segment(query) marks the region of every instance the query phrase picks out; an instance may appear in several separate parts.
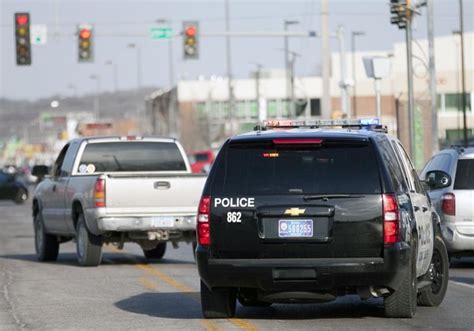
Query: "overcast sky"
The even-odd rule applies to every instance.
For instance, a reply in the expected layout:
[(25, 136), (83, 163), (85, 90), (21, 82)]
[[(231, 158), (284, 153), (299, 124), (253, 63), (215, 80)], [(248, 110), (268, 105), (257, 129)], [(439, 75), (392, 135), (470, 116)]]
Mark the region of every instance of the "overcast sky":
[[(136, 49), (126, 48), (131, 42), (140, 46), (142, 58), (142, 86), (167, 86), (169, 82), (168, 65), (168, 42), (154, 41), (147, 35), (157, 19), (164, 18), (171, 20), (175, 33), (181, 30), (183, 20), (198, 20), (202, 32), (224, 31), (224, 1), (96, 0), (0, 0), (0, 61), (1, 65), (0, 96), (17, 99), (35, 99), (59, 94), (64, 96), (74, 94), (74, 85), (79, 95), (94, 92), (97, 86), (90, 76), (98, 74), (101, 78), (101, 91), (113, 91), (113, 68), (104, 64), (110, 60), (117, 64), (119, 89), (128, 89), (137, 87)], [(338, 24), (344, 24), (346, 31), (347, 49), (350, 50), (350, 32), (356, 30), (365, 31), (366, 35), (357, 39), (357, 50), (391, 50), (393, 43), (404, 41), (404, 31), (390, 24), (389, 0), (330, 0), (330, 30), (334, 32)], [(298, 20), (301, 24), (289, 27), (296, 31), (320, 30), (320, 1), (231, 1), (230, 11), (232, 31), (282, 31), (284, 19)], [(232, 64), (234, 77), (248, 77), (257, 62), (268, 68), (282, 68), (284, 64), (283, 38), (232, 38)], [(226, 75), (225, 38), (209, 37), (200, 39), (200, 59), (192, 61), (183, 61), (182, 38), (177, 37), (173, 43), (175, 72), (177, 77), (195, 78), (201, 75)], [(19, 67), (15, 64), (13, 12), (30, 11), (32, 24), (48, 24), (48, 44), (33, 47), (33, 65), (29, 67)], [(290, 49), (300, 54), (296, 64), (296, 74), (301, 75), (311, 75), (319, 72), (320, 58), (319, 38), (291, 38)], [(435, 35), (446, 35), (459, 28), (459, 9), (457, 0), (435, 0)], [(77, 63), (77, 40), (74, 34), (78, 23), (92, 23), (95, 30), (95, 61), (91, 64)], [(465, 30), (472, 31), (474, 22), (474, 0), (464, 0)], [(426, 18), (424, 8), (416, 19), (414, 36), (419, 39), (426, 38)], [(337, 49), (336, 41), (330, 41), (333, 52)], [(127, 37), (126, 34), (142, 34), (144, 37)], [(60, 33), (59, 38), (52, 35), (56, 31)]]

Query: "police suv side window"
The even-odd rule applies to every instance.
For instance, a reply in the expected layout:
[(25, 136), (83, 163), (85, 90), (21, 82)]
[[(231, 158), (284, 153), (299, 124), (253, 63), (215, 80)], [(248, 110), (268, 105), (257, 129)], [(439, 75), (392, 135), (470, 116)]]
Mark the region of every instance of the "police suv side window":
[(395, 154), (387, 140), (382, 140), (379, 145), (382, 157), (386, 165), (391, 176), (392, 181), (395, 192), (404, 192), (408, 191), (408, 187), (405, 178), (403, 174), (403, 169), (398, 165)]
[(408, 177), (409, 177), (409, 185), (411, 186), (411, 190), (417, 193), (424, 193), (424, 190), (418, 177), (418, 175), (411, 162), (411, 161), (402, 145), (398, 142), (394, 145), (398, 150), (402, 160), (406, 168)]

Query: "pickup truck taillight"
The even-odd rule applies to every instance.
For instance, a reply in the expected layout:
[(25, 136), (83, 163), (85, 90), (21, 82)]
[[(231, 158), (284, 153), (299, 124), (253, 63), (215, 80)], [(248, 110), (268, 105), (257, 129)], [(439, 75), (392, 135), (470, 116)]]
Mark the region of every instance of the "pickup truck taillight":
[(383, 228), (384, 244), (393, 244), (399, 242), (400, 226), (400, 215), (396, 195), (392, 194), (383, 194), (383, 217), (384, 219)]
[(456, 215), (455, 209), (456, 211), (456, 202), (455, 195), (452, 193), (446, 193), (442, 196), (441, 201), (441, 209), (444, 214), (452, 216)]
[(209, 225), (210, 217), (210, 202), (211, 200), (210, 196), (203, 196), (200, 201), (198, 210), (197, 221), (197, 233), (198, 241), (200, 245), (209, 246), (210, 244), (210, 223)]
[(105, 207), (105, 181), (103, 178), (99, 178), (96, 180), (94, 194), (95, 207)]

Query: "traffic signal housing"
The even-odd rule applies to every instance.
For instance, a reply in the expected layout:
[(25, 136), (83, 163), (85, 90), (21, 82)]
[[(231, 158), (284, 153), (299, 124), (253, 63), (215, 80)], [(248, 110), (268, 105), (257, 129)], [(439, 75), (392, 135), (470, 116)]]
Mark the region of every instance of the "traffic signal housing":
[(93, 62), (93, 29), (92, 25), (88, 24), (80, 24), (77, 29), (78, 41), (78, 62)]
[(187, 21), (183, 23), (183, 29), (184, 43), (183, 47), (184, 55), (184, 59), (198, 59), (199, 57), (198, 46), (199, 24), (197, 21)]
[(31, 65), (32, 61), (31, 53), (30, 30), (30, 17), (29, 13), (14, 13), (15, 27), (15, 33), (16, 55), (16, 61), (17, 65)]

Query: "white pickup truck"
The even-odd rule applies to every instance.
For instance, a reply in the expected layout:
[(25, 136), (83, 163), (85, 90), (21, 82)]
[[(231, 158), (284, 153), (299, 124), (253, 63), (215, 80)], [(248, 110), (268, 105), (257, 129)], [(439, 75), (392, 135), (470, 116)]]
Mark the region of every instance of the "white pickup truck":
[(54, 164), (51, 175), (37, 186), (33, 200), (33, 212), (36, 254), (39, 261), (49, 261), (57, 259), (60, 244), (75, 238), (79, 265), (85, 266), (98, 266), (101, 261), (103, 243), (113, 243), (121, 250), (125, 242), (135, 242), (141, 246), (147, 258), (163, 258), (168, 240), (176, 248), (179, 242), (195, 242), (196, 214), (200, 196), (205, 182), (205, 176), (192, 174), (190, 166), (183, 148), (176, 139), (128, 136), (129, 137), (99, 137), (75, 139), (64, 146)]

